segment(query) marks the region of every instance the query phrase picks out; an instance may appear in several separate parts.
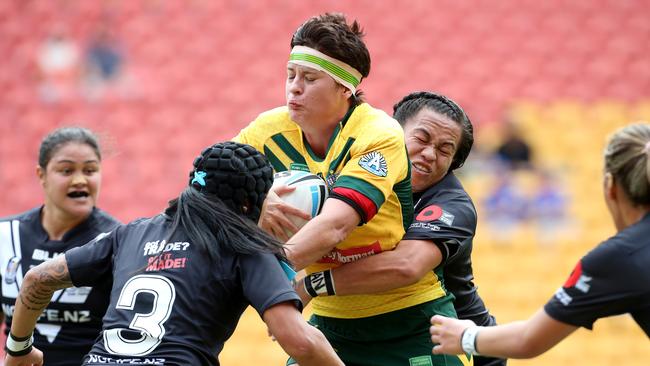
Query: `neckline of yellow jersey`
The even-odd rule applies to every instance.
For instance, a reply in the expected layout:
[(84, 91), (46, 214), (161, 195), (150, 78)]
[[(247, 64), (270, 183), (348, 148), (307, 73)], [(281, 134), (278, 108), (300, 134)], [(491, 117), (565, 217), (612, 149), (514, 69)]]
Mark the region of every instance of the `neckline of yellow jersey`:
[(303, 142), (308, 153), (313, 160), (317, 162), (323, 162), (329, 153), (330, 149), (334, 143), (340, 132), (345, 126), (355, 109), (356, 109), (357, 105), (353, 105), (342, 119), (337, 125), (329, 140), (326, 151), (324, 157), (320, 157), (313, 151), (301, 130), (301, 134)]

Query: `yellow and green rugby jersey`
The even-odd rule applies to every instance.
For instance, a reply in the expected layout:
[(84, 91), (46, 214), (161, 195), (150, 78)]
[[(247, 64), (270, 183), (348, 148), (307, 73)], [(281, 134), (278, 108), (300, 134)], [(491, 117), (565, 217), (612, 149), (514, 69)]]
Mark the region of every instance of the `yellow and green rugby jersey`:
[[(398, 123), (384, 112), (364, 103), (351, 110), (338, 127), (331, 137), (325, 158), (317, 157), (306, 142), (298, 125), (290, 119), (287, 107), (281, 107), (263, 113), (235, 137), (235, 141), (249, 144), (265, 154), (277, 172), (291, 169), (298, 170), (307, 170), (324, 178), (331, 192), (330, 198), (341, 199), (355, 208), (362, 218), (363, 225), (357, 228), (329, 254), (306, 268), (308, 273), (320, 271), (394, 248), (400, 241), (412, 219), (413, 211), (410, 178), (410, 166), (404, 142), (403, 132)], [(381, 314), (423, 303), (447, 295), (432, 271), (416, 284), (379, 294), (318, 297), (311, 301), (313, 310), (316, 315), (340, 318), (358, 318)]]

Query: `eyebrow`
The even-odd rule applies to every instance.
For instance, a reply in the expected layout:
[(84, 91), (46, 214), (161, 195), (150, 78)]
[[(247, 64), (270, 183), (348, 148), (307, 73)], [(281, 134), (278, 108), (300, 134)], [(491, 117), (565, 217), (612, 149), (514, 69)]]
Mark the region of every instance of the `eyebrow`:
[(416, 127), (415, 130), (416, 132), (420, 132), (424, 134), (428, 137), (429, 137), (430, 139), (431, 135), (425, 128), (420, 127)]
[[(62, 159), (64, 160), (58, 160), (53, 163), (59, 164), (64, 163), (70, 163), (74, 164), (78, 162), (66, 159)], [(99, 163), (99, 160), (95, 159), (91, 159), (93, 160), (88, 160), (81, 162), (85, 164), (90, 163)]]

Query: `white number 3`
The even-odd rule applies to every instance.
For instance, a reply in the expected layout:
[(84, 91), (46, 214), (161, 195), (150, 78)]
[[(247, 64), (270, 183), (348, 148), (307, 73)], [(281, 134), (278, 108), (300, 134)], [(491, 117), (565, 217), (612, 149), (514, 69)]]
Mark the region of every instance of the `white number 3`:
[(104, 343), (107, 351), (113, 354), (135, 356), (144, 356), (153, 351), (160, 343), (165, 333), (164, 323), (169, 318), (175, 298), (175, 288), (172, 282), (163, 276), (155, 275), (137, 275), (128, 280), (122, 289), (115, 309), (133, 310), (138, 293), (151, 293), (154, 297), (152, 311), (146, 314), (140, 313), (135, 314), (129, 326), (129, 330), (140, 330), (141, 336), (137, 339), (127, 339), (122, 336), (121, 332), (128, 329), (117, 328), (104, 331)]

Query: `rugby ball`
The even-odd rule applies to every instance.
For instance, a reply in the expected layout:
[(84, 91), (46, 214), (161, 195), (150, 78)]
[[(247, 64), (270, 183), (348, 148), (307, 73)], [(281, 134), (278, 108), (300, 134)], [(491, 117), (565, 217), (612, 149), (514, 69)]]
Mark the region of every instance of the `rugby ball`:
[[(281, 195), (280, 198), (286, 203), (301, 210), (310, 214), (312, 218), (319, 214), (328, 195), (328, 190), (325, 182), (318, 176), (309, 172), (294, 170), (289, 170), (274, 174), (274, 180), (273, 187), (285, 185), (292, 187), (296, 187), (294, 191)], [(309, 221), (289, 214), (288, 217), (299, 229)], [(292, 233), (287, 233), (289, 237)]]

